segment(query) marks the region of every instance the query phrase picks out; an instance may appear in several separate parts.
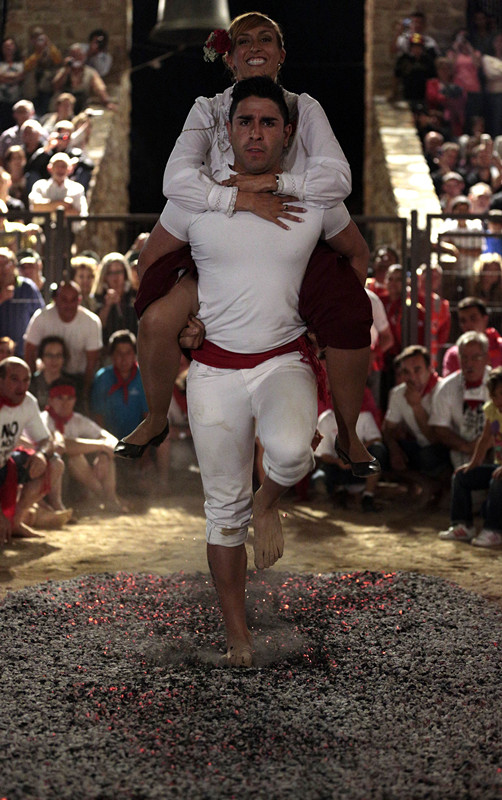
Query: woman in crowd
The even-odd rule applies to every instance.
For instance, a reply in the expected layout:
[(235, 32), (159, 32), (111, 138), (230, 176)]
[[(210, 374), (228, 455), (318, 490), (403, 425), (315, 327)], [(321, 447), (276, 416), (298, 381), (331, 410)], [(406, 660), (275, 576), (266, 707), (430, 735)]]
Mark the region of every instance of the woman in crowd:
[[(323, 207), (333, 206), (342, 201), (350, 191), (350, 169), (320, 105), (306, 94), (284, 93), (295, 133), (283, 163), (281, 175), (235, 176), (225, 181), (233, 156), (226, 129), (231, 93), (231, 88), (213, 98), (198, 98), (167, 164), (164, 182), (164, 195), (190, 212), (210, 210), (230, 214), (238, 210), (247, 210), (287, 230), (287, 221), (295, 225), (298, 219), (286, 204), (296, 198)], [(327, 341), (327, 366), (337, 414), (340, 446), (360, 470), (379, 469), (356, 434), (355, 426), (361, 405), (368, 365), (371, 317), (369, 300), (363, 290), (367, 266), (367, 248), (354, 223), (350, 222), (346, 229), (349, 255), (353, 269), (340, 274), (330, 266), (325, 267), (332, 276), (333, 294), (340, 292), (345, 280), (355, 299), (350, 304), (351, 318), (345, 326), (345, 340)], [(159, 442), (167, 435), (166, 416), (179, 363), (178, 333), (186, 324), (187, 312), (180, 299), (158, 292), (145, 300), (141, 297), (141, 318), (138, 341), (139, 359), (150, 412), (145, 422), (119, 445), (121, 456), (138, 457), (152, 440)], [(206, 54), (211, 61), (222, 53), (235, 81), (262, 74), (276, 80), (286, 54), (280, 29), (274, 21), (262, 14), (248, 13), (236, 18), (227, 32), (214, 32), (206, 44)], [(167, 252), (160, 221), (155, 227), (140, 257), (140, 274), (146, 272), (146, 283), (152, 284), (147, 268)], [(342, 309), (337, 308), (330, 315), (331, 319), (341, 319)], [(325, 296), (327, 316), (330, 302), (337, 300)], [(212, 176), (201, 171), (203, 161)], [(309, 289), (312, 298), (316, 289)]]
[(10, 173), (11, 177), (10, 195), (22, 202), (25, 208), (29, 208), (29, 192), (27, 184), (26, 175), (24, 171), (27, 161), (24, 149), (21, 145), (13, 145), (6, 150), (5, 159), (5, 169)]
[(68, 376), (64, 371), (64, 367), (68, 357), (68, 352), (64, 340), (58, 336), (46, 336), (40, 343), (38, 351), (38, 357), (41, 362), (42, 367), (32, 375), (30, 387), (30, 391), (37, 399), (41, 410), (44, 410), (48, 402), (50, 385), (56, 380)]
[(53, 78), (52, 85), (53, 91), (56, 95), (63, 92), (68, 92), (74, 95), (76, 99), (75, 108), (75, 114), (80, 113), (88, 104), (91, 98), (96, 97), (104, 106), (114, 109), (115, 107), (110, 98), (105, 84), (97, 71), (86, 64), (86, 54), (80, 44), (76, 43), (69, 48), (69, 54), (64, 63)]
[(93, 289), (96, 278), (98, 263), (93, 258), (80, 254), (72, 258), (70, 263), (71, 271), (71, 280), (76, 282), (80, 286), (81, 294), (81, 305), (91, 311), (95, 313), (98, 304), (93, 293)]
[(96, 303), (96, 312), (100, 317), (103, 328), (103, 343), (106, 348), (111, 334), (118, 330), (127, 329), (136, 334), (137, 328), (137, 318), (134, 306), (135, 294), (131, 287), (132, 280), (129, 262), (121, 253), (111, 252), (104, 256), (98, 269), (95, 280), (93, 292)]
[(24, 76), (24, 63), (17, 45), (15, 41), (12, 37), (7, 37), (2, 42), (1, 48), (0, 69), (0, 130), (4, 130), (15, 123), (12, 113), (12, 107), (22, 96), (22, 92), (21, 87)]

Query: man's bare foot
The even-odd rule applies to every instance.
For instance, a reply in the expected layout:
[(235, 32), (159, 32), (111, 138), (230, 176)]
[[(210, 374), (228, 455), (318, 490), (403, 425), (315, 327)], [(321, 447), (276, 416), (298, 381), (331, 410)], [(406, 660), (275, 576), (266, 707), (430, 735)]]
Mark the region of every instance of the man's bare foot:
[(61, 528), (71, 520), (73, 515), (73, 508), (55, 510), (44, 508), (39, 506), (36, 510), (35, 518), (30, 522), (37, 527), (49, 529), (57, 529)]
[(32, 528), (24, 522), (20, 522), (12, 527), (12, 538), (43, 538), (41, 534), (39, 534)]
[(231, 639), (227, 637), (227, 651), (224, 658), (228, 666), (241, 667), (251, 667), (253, 662), (253, 652), (251, 635), (248, 633), (245, 639), (239, 638)]
[(129, 435), (123, 438), (124, 442), (141, 446), (146, 444), (153, 438), (162, 433), (166, 426), (167, 419), (167, 415), (148, 415)]
[(253, 544), (255, 565), (258, 569), (262, 569), (272, 566), (283, 554), (284, 542), (281, 524), (278, 509), (274, 506), (270, 508), (264, 508), (261, 502), (261, 488), (255, 494), (253, 506), (254, 542)]

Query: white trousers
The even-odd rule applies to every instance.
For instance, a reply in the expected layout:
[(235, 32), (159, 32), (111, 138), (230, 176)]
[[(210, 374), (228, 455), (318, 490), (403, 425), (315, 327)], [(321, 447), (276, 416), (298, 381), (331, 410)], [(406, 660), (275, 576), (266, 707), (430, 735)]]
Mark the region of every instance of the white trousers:
[(257, 435), (264, 448), (263, 466), (266, 475), (281, 486), (288, 487), (296, 483), (315, 466), (311, 444), (317, 422), (317, 402), (315, 378), (310, 365), (301, 362), (300, 353), (294, 352), (274, 357), (251, 369), (233, 370), (210, 367), (195, 361), (190, 364), (187, 383), (189, 421), (202, 478), (205, 497), (206, 537), (208, 543), (234, 547), (246, 540), (253, 502), (252, 481), (255, 441)]

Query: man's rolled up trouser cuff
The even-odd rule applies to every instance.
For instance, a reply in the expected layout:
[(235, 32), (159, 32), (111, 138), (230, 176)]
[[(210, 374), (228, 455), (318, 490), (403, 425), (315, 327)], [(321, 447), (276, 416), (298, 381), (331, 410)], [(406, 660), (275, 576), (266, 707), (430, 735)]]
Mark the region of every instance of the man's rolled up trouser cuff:
[(224, 546), (225, 547), (236, 547), (247, 541), (248, 533), (248, 526), (239, 528), (226, 528), (216, 525), (208, 519), (206, 522), (206, 540), (208, 544)]

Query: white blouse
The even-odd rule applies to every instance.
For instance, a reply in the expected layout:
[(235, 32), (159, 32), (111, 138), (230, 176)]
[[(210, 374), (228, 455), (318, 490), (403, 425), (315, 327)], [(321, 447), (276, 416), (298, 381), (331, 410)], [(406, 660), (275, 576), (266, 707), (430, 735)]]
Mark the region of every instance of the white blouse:
[[(212, 98), (200, 97), (196, 99), (165, 168), (163, 190), (165, 196), (190, 212), (201, 213), (207, 210), (229, 212), (233, 197), (233, 188), (221, 186), (216, 181), (228, 178), (228, 167), (235, 162), (226, 127), (233, 86)], [(306, 93), (299, 95), (284, 91), (294, 132), (283, 158), (283, 166), (278, 189), (281, 194), (289, 194), (322, 208), (329, 208), (344, 200), (351, 191), (351, 174), (349, 165), (320, 104)]]

